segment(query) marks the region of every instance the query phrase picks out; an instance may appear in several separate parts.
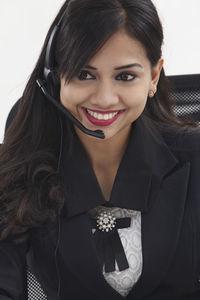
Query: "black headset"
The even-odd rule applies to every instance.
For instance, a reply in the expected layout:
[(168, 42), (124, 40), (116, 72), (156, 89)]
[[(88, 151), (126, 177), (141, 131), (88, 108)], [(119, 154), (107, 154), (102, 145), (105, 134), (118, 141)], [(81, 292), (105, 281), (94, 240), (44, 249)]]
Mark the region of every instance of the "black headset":
[(104, 132), (101, 130), (97, 130), (93, 131), (88, 129), (75, 118), (60, 102), (60, 100), (55, 98), (54, 94), (56, 81), (55, 77), (54, 66), (54, 59), (56, 40), (57, 33), (59, 29), (61, 23), (64, 16), (65, 12), (64, 13), (60, 19), (53, 29), (48, 42), (46, 50), (44, 65), (43, 75), (43, 79), (39, 78), (36, 81), (39, 87), (47, 99), (51, 101), (59, 110), (63, 112), (65, 116), (71, 120), (78, 128), (86, 134), (93, 136), (97, 138), (104, 139), (105, 137)]
[[(54, 60), (56, 40), (57, 33), (60, 27), (60, 25), (64, 16), (65, 12), (64, 12), (59, 21), (53, 29), (48, 42), (45, 55), (44, 67), (43, 72), (43, 78), (38, 78), (36, 81), (40, 89), (47, 99), (56, 107), (83, 132), (88, 135), (93, 136), (97, 138), (104, 139), (105, 137), (103, 130), (97, 130), (93, 131), (88, 129), (84, 126), (61, 104), (59, 99), (55, 96), (56, 85), (56, 81), (54, 67)], [(60, 241), (60, 214), (58, 217), (58, 236), (54, 256), (55, 254), (55, 261), (57, 274), (58, 278), (58, 282), (57, 299), (60, 300), (60, 290), (61, 286), (60, 277), (60, 273), (57, 259), (58, 249)], [(61, 159), (63, 144), (63, 128), (61, 118), (60, 121), (61, 131), (60, 152), (58, 161), (57, 172), (60, 168)]]

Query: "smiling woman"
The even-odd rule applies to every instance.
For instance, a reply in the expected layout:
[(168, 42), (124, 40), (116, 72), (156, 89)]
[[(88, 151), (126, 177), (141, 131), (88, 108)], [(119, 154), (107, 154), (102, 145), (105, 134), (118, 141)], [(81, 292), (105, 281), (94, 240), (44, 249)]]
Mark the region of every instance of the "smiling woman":
[(169, 96), (169, 88), (165, 74), (161, 48), (163, 40), (162, 28), (156, 9), (150, 0), (66, 0), (49, 29), (40, 57), (21, 98), (10, 113), (3, 143), (0, 149), (0, 206), (1, 212), (0, 235), (0, 300), (17, 300), (32, 299), (26, 285), (27, 271), (39, 280), (43, 296), (38, 299), (111, 300), (129, 299), (140, 300), (196, 300), (200, 298), (200, 287), (198, 281), (200, 274), (200, 221), (199, 184), (200, 160), (199, 129), (195, 123), (180, 120), (175, 116)]

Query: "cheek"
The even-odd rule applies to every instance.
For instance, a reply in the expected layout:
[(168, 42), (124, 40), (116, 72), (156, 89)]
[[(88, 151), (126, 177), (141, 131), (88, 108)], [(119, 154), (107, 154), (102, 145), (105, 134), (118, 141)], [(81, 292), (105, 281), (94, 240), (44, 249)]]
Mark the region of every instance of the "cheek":
[(130, 108), (134, 108), (134, 109), (138, 108), (143, 108), (145, 105), (147, 100), (147, 96), (148, 94), (146, 90), (147, 89), (134, 89), (132, 92), (128, 93), (124, 99), (126, 99), (126, 105)]
[(76, 89), (72, 88), (64, 87), (66, 88), (61, 88), (60, 93), (60, 99), (62, 104), (67, 108), (71, 108), (75, 107), (80, 104), (83, 98), (83, 94)]

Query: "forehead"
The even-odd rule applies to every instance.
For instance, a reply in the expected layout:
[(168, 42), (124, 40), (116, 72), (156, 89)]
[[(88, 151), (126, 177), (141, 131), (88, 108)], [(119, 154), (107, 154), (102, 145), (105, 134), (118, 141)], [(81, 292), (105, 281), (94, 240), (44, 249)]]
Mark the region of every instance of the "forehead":
[(146, 51), (143, 45), (139, 41), (127, 34), (125, 30), (121, 30), (116, 33), (110, 37), (110, 38), (96, 54), (92, 58), (88, 63), (92, 65), (98, 67), (97, 65), (103, 65), (107, 64), (109, 66), (113, 64), (117, 66), (120, 62), (125, 63), (130, 63), (134, 62), (141, 63), (144, 65), (150, 65), (150, 62), (146, 54)]

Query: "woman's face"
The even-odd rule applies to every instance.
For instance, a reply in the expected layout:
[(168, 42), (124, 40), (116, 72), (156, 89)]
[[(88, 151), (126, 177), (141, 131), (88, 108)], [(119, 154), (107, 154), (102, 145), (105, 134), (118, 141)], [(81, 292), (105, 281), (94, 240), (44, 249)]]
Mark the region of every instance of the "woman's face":
[[(60, 96), (61, 102), (83, 125), (89, 129), (94, 130), (100, 129), (104, 131), (105, 139), (109, 139), (116, 135), (125, 133), (130, 128), (132, 123), (140, 116), (143, 111), (150, 91), (155, 91), (163, 61), (161, 59), (156, 66), (152, 68), (144, 48), (141, 43), (128, 35), (124, 30), (120, 30), (110, 38), (93, 58), (89, 61), (87, 65), (82, 68), (77, 76), (72, 79), (69, 83), (65, 83), (65, 79), (61, 77), (61, 85)], [(147, 101), (154, 101), (152, 98)], [(93, 136), (89, 138), (95, 139)]]

